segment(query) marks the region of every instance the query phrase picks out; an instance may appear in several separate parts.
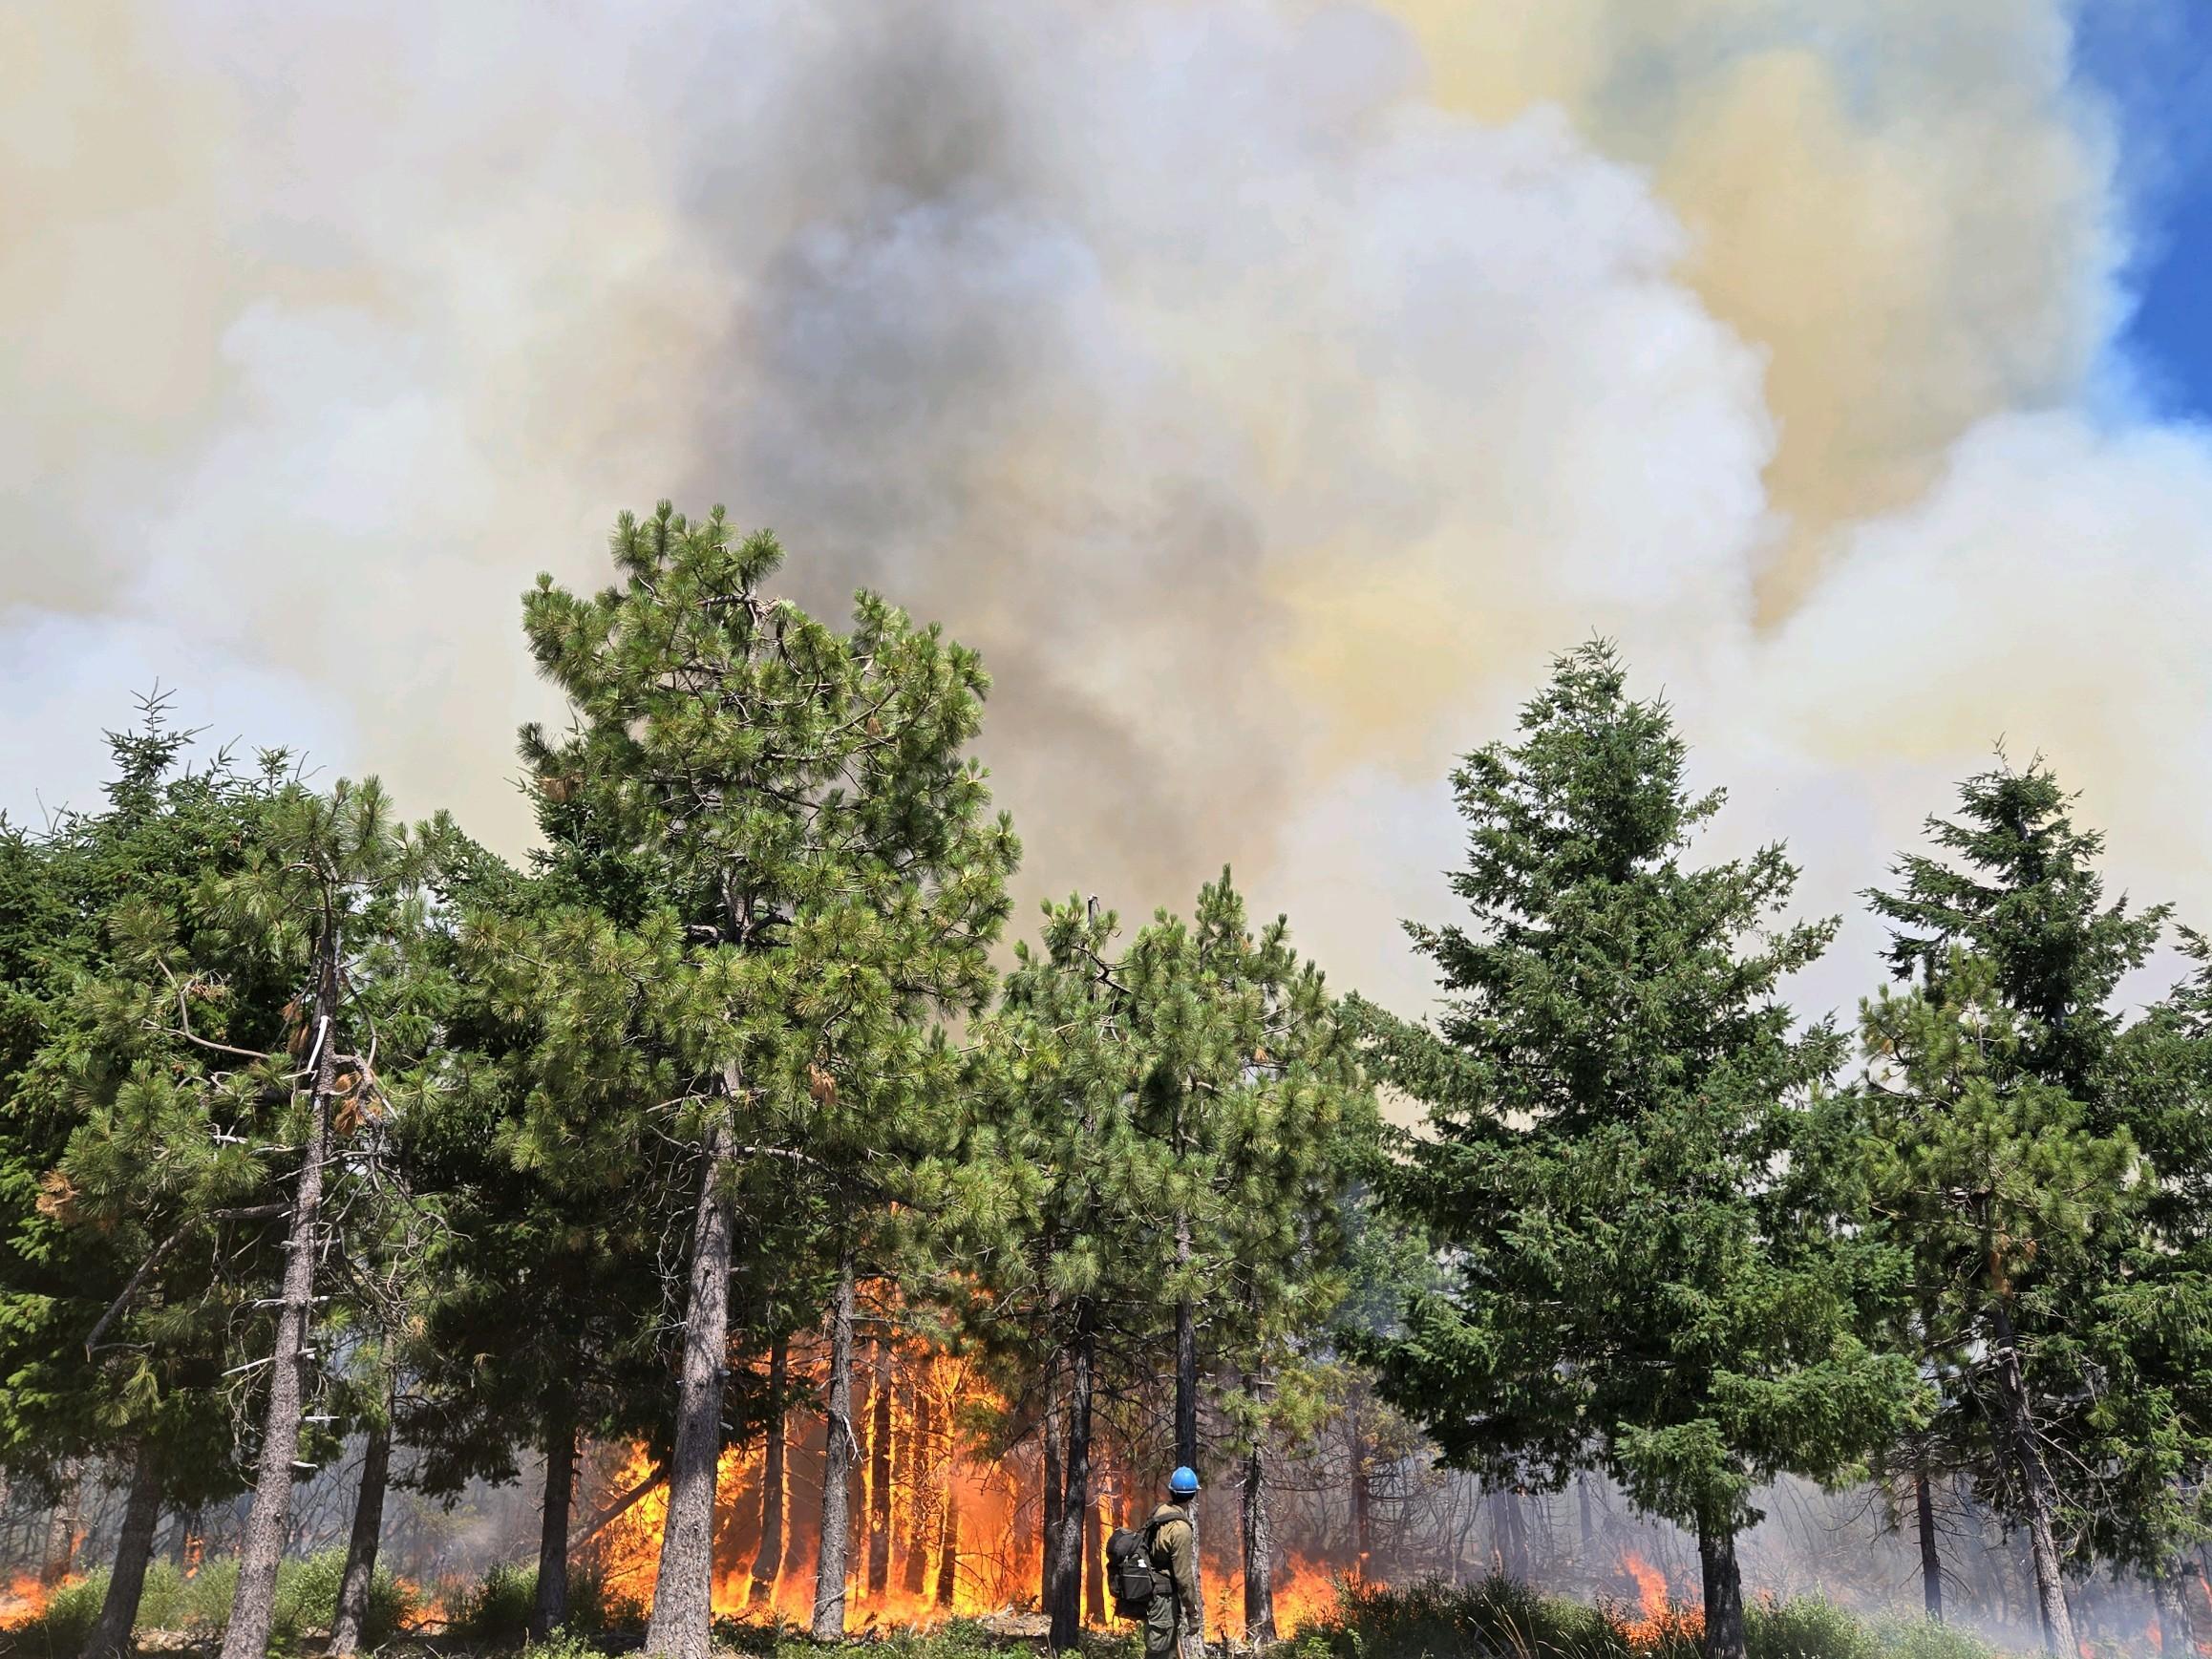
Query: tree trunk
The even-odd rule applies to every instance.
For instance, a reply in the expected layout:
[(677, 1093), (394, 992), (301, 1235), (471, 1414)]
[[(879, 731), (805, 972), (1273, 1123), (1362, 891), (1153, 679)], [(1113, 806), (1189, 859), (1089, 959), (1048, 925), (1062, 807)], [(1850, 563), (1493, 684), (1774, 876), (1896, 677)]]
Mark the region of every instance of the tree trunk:
[(930, 1530), (926, 1523), (939, 1500), (933, 1497), (932, 1460), (935, 1436), (934, 1406), (925, 1367), (912, 1384), (910, 1430), (904, 1446), (909, 1500), (909, 1523), (904, 1543), (903, 1588), (906, 1595), (918, 1601), (925, 1593), (930, 1553)]
[(372, 1427), (365, 1445), (363, 1465), (335, 1615), (328, 1649), (330, 1659), (351, 1659), (360, 1646), (367, 1618), (380, 1542), (389, 1472), (392, 1438), (389, 1400), (386, 1416)]
[[(711, 1645), (713, 1542), (726, 1371), (732, 1219), (725, 1185), (734, 1156), (729, 1125), (718, 1116), (706, 1136), (700, 1190), (694, 1219), (684, 1344), (666, 1521), (645, 1651), (664, 1659), (708, 1659)], [(734, 1078), (725, 1080), (726, 1091), (733, 1098), (738, 1091)]]
[(1500, 1487), (1491, 1492), (1488, 1500), (1493, 1531), (1494, 1570), (1521, 1584), (1529, 1583), (1531, 1575), (1524, 1516), (1517, 1494), (1510, 1488)]
[(326, 1163), (329, 1159), (336, 1070), (339, 941), (333, 926), (320, 944), (311, 1048), (312, 1089), (308, 1138), (290, 1208), (269, 1389), (257, 1476), (221, 1659), (264, 1659), (269, 1646), (278, 1569), (288, 1537), (298, 1447), (312, 1356), (308, 1347)]
[(2170, 1563), (2152, 1574), (2151, 1584), (2158, 1625), (2158, 1648), (2160, 1654), (2181, 1659), (2195, 1650), (2194, 1635), (2187, 1621), (2176, 1566)]
[[(1179, 1464), (1199, 1471), (1198, 1403), (1199, 1363), (1194, 1306), (1186, 1290), (1178, 1301), (1176, 1322), (1176, 1457)], [(1192, 1255), (1191, 1228), (1188, 1217), (1179, 1217), (1177, 1226), (1177, 1260), (1179, 1267), (1186, 1276)], [(1197, 1505), (1192, 1505), (1189, 1522), (1193, 1535), (1194, 1572), (1199, 1582), (1201, 1607), (1203, 1604), (1203, 1570), (1199, 1548), (1200, 1522)]]
[(1246, 1643), (1258, 1645), (1270, 1644), (1277, 1640), (1272, 1574), (1273, 1546), (1269, 1515), (1265, 1436), (1256, 1432), (1246, 1460), (1243, 1499), (1244, 1606)]
[[(1083, 1561), (1085, 1621), (1090, 1626), (1103, 1626), (1108, 1620), (1107, 1601), (1103, 1580), (1103, 1541), (1105, 1529), (1102, 1518), (1105, 1499), (1103, 1492), (1086, 1508), (1083, 1546)], [(1094, 1457), (1094, 1469), (1099, 1466)]]
[(959, 1512), (956, 1488), (948, 1478), (945, 1490), (934, 1598), (940, 1607), (950, 1609), (956, 1606), (959, 1532)]
[(1589, 1476), (1585, 1472), (1576, 1478), (1580, 1543), (1585, 1556), (1590, 1552), (1595, 1541), (1595, 1531)]
[(788, 1336), (778, 1333), (771, 1346), (769, 1379), (771, 1405), (765, 1438), (758, 1542), (752, 1570), (748, 1604), (755, 1607), (772, 1605), (783, 1566), (786, 1473), (785, 1394), (788, 1381)]
[(1746, 1637), (1740, 1571), (1733, 1529), (1715, 1524), (1699, 1526), (1698, 1541), (1704, 1598), (1703, 1659), (1746, 1659)]
[(55, 1504), (49, 1517), (48, 1533), (41, 1562), (40, 1577), (43, 1584), (53, 1586), (74, 1570), (82, 1479), (81, 1468), (74, 1458), (63, 1463)]
[(1062, 1500), (1058, 1507), (1058, 1526), (1047, 1575), (1050, 1645), (1055, 1651), (1073, 1650), (1078, 1644), (1081, 1627), (1084, 1540), (1093, 1512), (1090, 1446), (1092, 1428), (1095, 1334), (1091, 1308), (1087, 1302), (1077, 1307), (1074, 1338), (1069, 1356), (1070, 1375), (1066, 1413), (1067, 1442)]
[(1066, 1496), (1062, 1432), (1063, 1409), (1059, 1392), (1057, 1358), (1049, 1360), (1044, 1380), (1044, 1399), (1040, 1429), (1043, 1481), (1040, 1508), (1040, 1606), (1050, 1615), (1057, 1604), (1057, 1582), (1055, 1578), (1063, 1507)]
[(893, 1503), (894, 1378), (891, 1344), (887, 1336), (879, 1335), (875, 1345), (875, 1379), (872, 1401), (871, 1446), (870, 1525), (867, 1580), (869, 1596), (880, 1603), (889, 1585), (891, 1560)]
[(2003, 1431), (2027, 1503), (2028, 1532), (2046, 1649), (2071, 1659), (2076, 1650), (2055, 1536), (2058, 1495), (2038, 1443), (2015, 1334), (2004, 1304), (1993, 1300), (1989, 1306), (1987, 1322), (1995, 1362), (1993, 1369)]
[(1930, 1478), (1924, 1459), (1916, 1468), (1914, 1479), (1918, 1539), (1925, 1615), (1931, 1622), (1942, 1623), (1944, 1619), (1941, 1563), (1936, 1536)]
[(845, 1626), (846, 1582), (851, 1542), (850, 1480), (857, 1458), (857, 1443), (851, 1418), (855, 1296), (854, 1250), (848, 1244), (840, 1253), (838, 1283), (831, 1316), (831, 1345), (821, 1518), (812, 1630), (816, 1640), (832, 1641), (842, 1637)]
[(1354, 1577), (1364, 1581), (1369, 1577), (1372, 1547), (1372, 1495), (1369, 1469), (1369, 1452), (1361, 1414), (1365, 1397), (1365, 1384), (1355, 1384), (1347, 1416), (1351, 1464), (1350, 1475), (1350, 1506)]
[(106, 1594), (98, 1617), (81, 1650), (84, 1659), (127, 1659), (133, 1650), (131, 1637), (140, 1601), (160, 1509), (161, 1483), (160, 1459), (154, 1439), (148, 1435), (137, 1448), (116, 1555)]
[(573, 1385), (564, 1378), (557, 1384), (546, 1408), (544, 1435), (545, 1470), (543, 1482), (536, 1591), (529, 1631), (532, 1641), (542, 1642), (566, 1622), (569, 1582), (568, 1547), (579, 1436)]
[(862, 1369), (860, 1362), (857, 1328), (858, 1310), (856, 1306), (856, 1345), (853, 1375), (855, 1396), (851, 1413), (856, 1437), (848, 1500), (851, 1528), (850, 1575), (854, 1593), (864, 1600), (866, 1591), (866, 1569), (871, 1544), (873, 1455), (874, 1369), (872, 1362)]

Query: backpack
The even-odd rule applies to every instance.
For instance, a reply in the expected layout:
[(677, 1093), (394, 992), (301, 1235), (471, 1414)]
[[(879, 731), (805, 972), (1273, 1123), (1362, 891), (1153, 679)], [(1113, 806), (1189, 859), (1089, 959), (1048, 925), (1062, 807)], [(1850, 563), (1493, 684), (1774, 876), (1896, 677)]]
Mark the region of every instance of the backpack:
[(1173, 1592), (1168, 1573), (1153, 1564), (1152, 1554), (1157, 1542), (1158, 1521), (1146, 1522), (1141, 1529), (1115, 1527), (1106, 1542), (1107, 1579), (1118, 1617), (1141, 1621), (1155, 1598)]

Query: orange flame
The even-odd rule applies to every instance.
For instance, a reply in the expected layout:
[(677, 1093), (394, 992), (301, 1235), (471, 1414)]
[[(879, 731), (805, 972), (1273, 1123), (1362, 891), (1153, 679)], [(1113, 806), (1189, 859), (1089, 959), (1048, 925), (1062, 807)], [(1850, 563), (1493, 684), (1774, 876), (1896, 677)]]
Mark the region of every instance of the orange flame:
[(1639, 1599), (1638, 1617), (1628, 1618), (1624, 1609), (1611, 1614), (1632, 1650), (1652, 1651), (1673, 1637), (1695, 1641), (1703, 1632), (1703, 1608), (1678, 1606), (1672, 1598), (1664, 1574), (1632, 1551), (1623, 1555), (1623, 1569), (1635, 1581)]
[[(1040, 1625), (1041, 1520), (1035, 1456), (977, 1459), (962, 1443), (959, 1421), (1003, 1405), (970, 1361), (902, 1343), (897, 1351), (887, 1413), (876, 1411), (869, 1359), (856, 1355), (853, 1432), (859, 1456), (852, 1473), (852, 1542), (845, 1584), (844, 1630), (855, 1637), (892, 1627), (930, 1627), (948, 1618), (1004, 1617)], [(770, 1585), (754, 1582), (765, 1459), (759, 1440), (725, 1452), (718, 1469), (714, 1613), (756, 1623), (811, 1625), (817, 1587), (819, 1492), (824, 1429), (819, 1414), (799, 1406), (787, 1420), (783, 1564)], [(653, 1592), (669, 1502), (664, 1486), (650, 1492), (596, 1536), (590, 1559), (611, 1595), (649, 1605)], [(1105, 1541), (1114, 1528), (1150, 1513), (1104, 1445), (1094, 1445), (1092, 1477), (1095, 1515), (1086, 1530), (1085, 1618), (1097, 1616), (1091, 1591), (1103, 1587)], [(1332, 1569), (1293, 1555), (1279, 1569), (1273, 1588), (1277, 1632), (1287, 1637), (1329, 1616), (1339, 1602)], [(1243, 1631), (1243, 1582), (1232, 1532), (1212, 1534), (1204, 1565), (1209, 1634)], [(605, 1480), (608, 1496), (630, 1492), (652, 1473), (649, 1456), (641, 1444)], [(823, 1383), (824, 1356), (790, 1356), (792, 1386), (798, 1397)], [(1102, 1615), (1117, 1626), (1109, 1597)]]
[(1330, 1617), (1337, 1610), (1339, 1575), (1294, 1555), (1277, 1578), (1274, 1588), (1275, 1619), (1279, 1636), (1289, 1637)]
[(13, 1628), (35, 1619), (45, 1610), (55, 1591), (82, 1584), (82, 1575), (71, 1573), (51, 1584), (31, 1576), (16, 1576), (0, 1594), (0, 1628)]
[[(930, 1354), (903, 1357), (890, 1404), (885, 1456), (875, 1455), (876, 1414), (856, 1402), (854, 1430), (861, 1454), (854, 1473), (853, 1537), (845, 1585), (845, 1629), (853, 1634), (894, 1626), (926, 1627), (950, 1617), (977, 1617), (1034, 1603), (1042, 1548), (1036, 1526), (1019, 1526), (1022, 1495), (1009, 1467), (970, 1462), (950, 1431), (957, 1410), (994, 1400), (965, 1360)], [(763, 1598), (755, 1595), (752, 1548), (717, 1563), (712, 1605), (716, 1614), (755, 1622), (812, 1623), (819, 1543), (787, 1466), (783, 1565)], [(610, 1593), (649, 1604), (656, 1580), (669, 1502), (665, 1486), (649, 1493), (606, 1528), (595, 1542), (595, 1559)], [(724, 1452), (717, 1473), (717, 1528), (749, 1537), (756, 1533), (764, 1457), (758, 1442)], [(639, 1445), (614, 1478), (611, 1489), (626, 1492), (646, 1478), (651, 1468), (647, 1450)], [(871, 1546), (879, 1524), (887, 1536), (883, 1583), (871, 1586)], [(789, 1422), (793, 1463), (806, 1414), (795, 1410)], [(795, 1384), (805, 1369), (794, 1358)]]

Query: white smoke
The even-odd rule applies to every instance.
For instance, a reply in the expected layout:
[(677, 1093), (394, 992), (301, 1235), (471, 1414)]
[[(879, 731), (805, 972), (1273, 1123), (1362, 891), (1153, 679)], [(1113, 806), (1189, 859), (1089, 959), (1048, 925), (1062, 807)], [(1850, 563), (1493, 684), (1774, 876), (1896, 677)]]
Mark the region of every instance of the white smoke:
[[(2192, 836), (2208, 762), (2201, 652), (2212, 451), (2202, 434), (2084, 414), (2116, 307), (2121, 213), (2108, 123), (2068, 73), (2066, 14), (2051, 0), (1946, 7), (1945, 27), (1900, 0), (1580, 0), (1426, 12), (1276, 0), (840, 0), (449, 8), (409, 18), (338, 0), (29, 0), (0, 20), (0, 298), (18, 321), (0, 345), (0, 802), (87, 798), (132, 690), (177, 683), (184, 715), (387, 780), (511, 850), (527, 828), (508, 777), (513, 726), (549, 709), (520, 648), (516, 597), (538, 567), (593, 582), (611, 514), (665, 494), (779, 530), (812, 604), (868, 581), (984, 649), (998, 679), (984, 749), (1030, 845), (1029, 890), (1088, 889), (1141, 913), (1232, 860), (1346, 980), (1400, 1002), (1422, 993), (1392, 919), (1439, 913), (1457, 841), (1441, 780), (1454, 754), (1502, 731), (1550, 652), (1605, 630), (1676, 701), (1707, 776), (1735, 785), (1733, 843), (1789, 834), (1816, 905), (1841, 907), (2001, 734), (2080, 782), (2138, 890), (2212, 910)], [(1847, 1003), (1873, 967), (1858, 934), (1811, 997)]]

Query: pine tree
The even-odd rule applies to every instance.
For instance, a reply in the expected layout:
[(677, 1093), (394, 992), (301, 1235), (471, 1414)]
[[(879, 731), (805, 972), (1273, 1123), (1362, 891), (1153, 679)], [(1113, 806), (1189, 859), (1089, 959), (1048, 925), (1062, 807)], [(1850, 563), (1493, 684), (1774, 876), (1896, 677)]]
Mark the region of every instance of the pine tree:
[(432, 1493), (457, 1493), (474, 1478), (500, 1483), (516, 1478), (518, 1450), (533, 1445), (543, 1457), (537, 1586), (530, 1629), (541, 1640), (566, 1620), (575, 1464), (583, 1438), (601, 1435), (665, 1444), (665, 1364), (653, 1339), (661, 1309), (660, 1247), (682, 1199), (647, 1114), (670, 1075), (651, 1054), (628, 1043), (630, 975), (644, 959), (623, 948), (606, 906), (622, 904), (621, 886), (592, 885), (604, 863), (576, 861), (552, 823), (531, 877), (477, 847), (456, 843), (441, 857), (453, 1003), (447, 1020), (448, 1067), (436, 1107), (406, 1124), (406, 1155), (419, 1180), (443, 1193), (454, 1216), (437, 1256), (436, 1285), (406, 1356), (414, 1379), (404, 1425), (421, 1458), (416, 1482)]
[(1501, 1484), (1550, 1490), (1585, 1466), (1612, 1474), (1640, 1507), (1695, 1530), (1704, 1578), (1706, 1650), (1714, 1659), (1741, 1659), (1745, 1641), (1735, 1537), (1756, 1518), (1755, 1490), (1781, 1473), (1838, 1479), (1911, 1413), (1918, 1395), (1907, 1361), (1872, 1351), (1861, 1336), (1869, 1307), (1898, 1277), (1896, 1256), (1840, 1225), (1811, 1102), (1840, 1061), (1840, 1040), (1828, 1024), (1797, 1030), (1776, 987), (1825, 947), (1833, 924), (1782, 924), (1797, 876), (1780, 847), (1697, 868), (1685, 856), (1723, 798), (1687, 789), (1687, 750), (1663, 704), (1630, 700), (1616, 653), (1599, 643), (1569, 652), (1521, 715), (1518, 739), (1476, 751), (1454, 778), (1469, 858), (1452, 884), (1472, 912), (1470, 925), (1408, 927), (1450, 999), (1435, 1031), (1368, 1010), (1378, 1073), (1426, 1104), (1429, 1137), (1407, 1141), (1393, 1195), (1441, 1244), (1444, 1288), (1409, 1308), (1404, 1336), (1373, 1343), (1381, 1392), (1429, 1427), (1446, 1461)]
[[(1160, 1199), (1167, 1154), (1138, 1122), (1138, 1095), (1144, 1059), (1132, 1029), (1129, 994), (1109, 960), (1117, 919), (1074, 902), (1048, 908), (1041, 949), (1019, 942), (1001, 1008), (980, 1032), (974, 1116), (943, 1208), (957, 1218), (981, 1294), (967, 1305), (969, 1329), (1015, 1372), (1015, 1394), (1035, 1378), (1066, 1377), (1058, 1411), (1043, 1414), (1047, 1466), (1043, 1598), (1056, 1648), (1073, 1648), (1079, 1628), (1080, 1525), (1090, 1503), (1095, 1401), (1113, 1377), (1133, 1382), (1157, 1326), (1155, 1275), (1131, 1264), (1167, 1225)], [(1056, 1416), (1065, 1424), (1065, 1457), (1053, 1457)]]
[[(1254, 936), (1228, 874), (1202, 891), (1190, 923), (1160, 912), (1125, 949), (1116, 947), (1116, 918), (1072, 900), (1047, 910), (1041, 949), (1020, 944), (1002, 1007), (979, 1043), (984, 1081), (960, 1179), (969, 1195), (944, 1207), (968, 1218), (982, 1296), (970, 1308), (971, 1327), (1028, 1377), (1058, 1378), (1058, 1413), (1046, 1413), (1049, 1455), (1064, 1435), (1065, 1456), (1048, 1458), (1044, 1599), (1058, 1647), (1073, 1644), (1080, 1625), (1085, 1525), (1095, 1510), (1096, 1400), (1140, 1389), (1148, 1372), (1180, 1357), (1176, 1418), (1195, 1422), (1202, 1311), (1215, 1360), (1251, 1377), (1247, 1471), (1264, 1462), (1265, 1419), (1297, 1419), (1306, 1393), (1283, 1372), (1298, 1329), (1311, 1328), (1340, 1297), (1339, 1231), (1349, 1189), (1374, 1152), (1376, 1120), (1372, 1098), (1318, 970), (1296, 958), (1281, 918)], [(1264, 1531), (1266, 1509), (1255, 1485), (1251, 1514)], [(1169, 1276), (1180, 1252), (1188, 1277)]]
[(809, 1172), (842, 1180), (845, 1160), (867, 1156), (877, 1128), (914, 1109), (951, 1069), (935, 1017), (980, 1008), (992, 979), (986, 953), (1005, 916), (1004, 882), (1018, 850), (1006, 819), (989, 818), (984, 774), (964, 753), (977, 732), (987, 681), (977, 658), (868, 593), (857, 599), (852, 632), (840, 635), (761, 589), (783, 557), (773, 537), (735, 538), (719, 509), (694, 524), (664, 505), (644, 521), (625, 516), (612, 540), (623, 585), (582, 598), (542, 578), (525, 602), (525, 629), (542, 670), (570, 697), (575, 722), (558, 739), (530, 729), (522, 744), (542, 795), (573, 813), (575, 843), (636, 876), (637, 914), (614, 924), (606, 947), (638, 958), (619, 1031), (668, 1073), (666, 1131), (695, 1155), (683, 1351), (666, 1531), (647, 1648), (674, 1659), (703, 1659), (708, 1645), (714, 1487), (727, 1366), (729, 1277), (734, 1225), (749, 1184), (767, 1202)]
[[(1187, 1277), (1169, 1279), (1177, 1302), (1179, 1363), (1197, 1312), (1204, 1313), (1206, 1358), (1238, 1379), (1229, 1403), (1243, 1444), (1243, 1531), (1246, 1635), (1267, 1641), (1274, 1636), (1266, 1467), (1271, 1440), (1304, 1438), (1320, 1415), (1302, 1339), (1320, 1329), (1347, 1291), (1347, 1216), (1355, 1184), (1372, 1171), (1380, 1121), (1355, 1049), (1316, 966), (1297, 958), (1284, 917), (1252, 934), (1242, 899), (1227, 871), (1201, 891), (1189, 925), (1162, 916), (1138, 939), (1126, 973), (1138, 1000), (1137, 1028), (1150, 1053), (1143, 1093), (1150, 1130), (1173, 1150), (1178, 1249), (1189, 1238)], [(1189, 1366), (1178, 1363), (1178, 1428), (1195, 1418)]]

